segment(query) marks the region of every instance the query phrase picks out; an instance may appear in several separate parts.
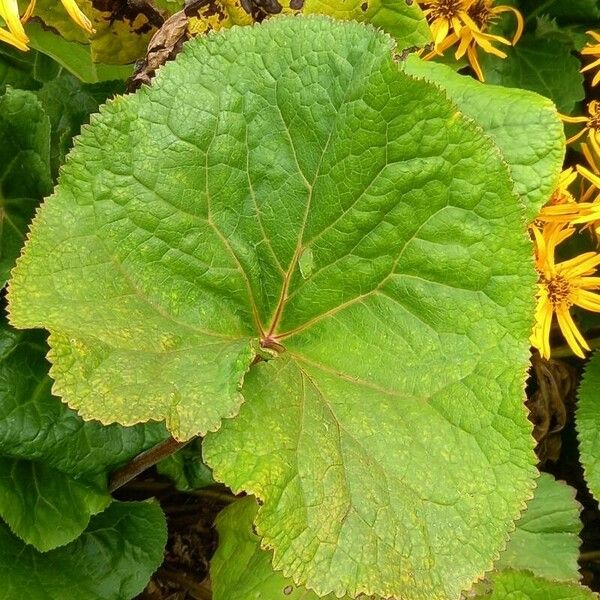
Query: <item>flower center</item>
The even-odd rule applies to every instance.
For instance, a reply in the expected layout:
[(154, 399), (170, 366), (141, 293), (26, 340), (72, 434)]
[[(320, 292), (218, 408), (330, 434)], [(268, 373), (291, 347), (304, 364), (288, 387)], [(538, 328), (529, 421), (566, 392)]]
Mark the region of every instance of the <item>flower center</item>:
[(565, 303), (569, 306), (572, 304), (569, 300), (569, 296), (571, 289), (571, 287), (567, 279), (561, 275), (556, 275), (549, 279), (542, 278), (542, 282), (546, 288), (549, 300), (555, 307)]
[(549, 201), (549, 204), (554, 205), (562, 204), (575, 203), (576, 202), (574, 197), (568, 190), (557, 188), (553, 193)]
[(429, 11), (428, 16), (431, 22), (432, 22), (438, 19), (449, 20), (458, 16), (459, 12), (464, 9), (464, 0), (435, 0), (428, 5)]
[(491, 9), (491, 0), (477, 0), (468, 8), (468, 14), (482, 31), (488, 27), (488, 26), (493, 20), (494, 15)]

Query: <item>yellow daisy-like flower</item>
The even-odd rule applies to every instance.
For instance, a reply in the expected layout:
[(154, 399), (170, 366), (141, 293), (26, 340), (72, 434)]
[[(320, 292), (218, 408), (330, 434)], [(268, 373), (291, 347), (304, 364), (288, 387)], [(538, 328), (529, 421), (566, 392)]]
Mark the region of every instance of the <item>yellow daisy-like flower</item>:
[(581, 201), (577, 201), (573, 194), (569, 191), (569, 187), (573, 184), (577, 177), (580, 166), (578, 165), (576, 170), (570, 167), (563, 171), (559, 177), (556, 188), (547, 203), (541, 210), (536, 220), (539, 223), (561, 223), (582, 224), (600, 221), (600, 202), (589, 202), (590, 195), (581, 198)]
[(585, 124), (581, 131), (569, 138), (566, 143), (569, 144), (579, 139), (587, 133), (589, 140), (593, 139), (598, 143), (600, 143), (600, 101), (594, 100), (589, 103), (587, 108), (588, 112), (588, 116), (573, 117), (566, 115), (560, 115), (561, 120), (566, 123), (578, 124), (583, 123)]
[(600, 186), (598, 182), (600, 181), (600, 144), (595, 138), (590, 137), (588, 141), (581, 144), (581, 149), (588, 164), (589, 168), (577, 164), (577, 170), (589, 183), (588, 188), (583, 190), (581, 200), (585, 202), (589, 201), (592, 196), (597, 193), (599, 194), (594, 200), (594, 202), (600, 202)]
[(535, 324), (530, 341), (539, 351), (542, 357), (547, 358), (551, 357), (550, 338), (551, 327), (555, 316), (562, 334), (575, 355), (583, 358), (585, 350), (590, 349), (570, 314), (571, 307), (576, 306), (595, 312), (600, 312), (600, 295), (594, 291), (600, 289), (600, 277), (594, 276), (597, 267), (600, 263), (600, 253), (588, 252), (559, 263), (555, 263), (555, 251), (557, 246), (575, 233), (575, 228), (561, 224), (550, 223), (540, 228), (535, 225), (531, 227), (535, 244), (535, 263), (538, 276), (537, 306), (535, 313)]
[[(423, 58), (427, 60), (437, 55), (442, 55), (449, 47), (459, 44), (455, 52), (455, 57), (459, 59), (466, 55), (470, 64), (480, 81), (485, 81), (478, 58), (477, 51), (478, 47), (489, 53), (505, 59), (507, 54), (497, 48), (492, 44), (499, 43), (506, 45), (514, 45), (521, 36), (523, 29), (523, 19), (519, 11), (515, 7), (505, 5), (495, 6), (493, 0), (418, 0), (419, 4), (423, 5), (425, 14), (429, 22), (435, 45), (433, 51)], [(500, 36), (485, 32), (498, 18), (500, 14), (512, 11), (517, 20), (517, 28), (512, 41)]]
[(600, 82), (600, 33), (592, 31), (586, 32), (594, 39), (596, 43), (589, 42), (581, 51), (581, 55), (591, 56), (595, 59), (593, 62), (585, 66), (580, 72), (584, 72), (595, 69), (599, 70), (594, 76), (592, 82), (593, 87)]
[[(29, 39), (24, 30), (23, 24), (27, 22), (31, 17), (35, 8), (36, 0), (31, 0), (24, 14), (20, 16), (19, 8), (16, 0), (0, 0), (0, 16), (6, 25), (8, 30), (0, 28), (0, 40), (9, 44), (23, 51), (27, 51)], [(91, 22), (81, 10), (74, 0), (61, 0), (61, 2), (74, 22), (89, 33), (94, 33)]]

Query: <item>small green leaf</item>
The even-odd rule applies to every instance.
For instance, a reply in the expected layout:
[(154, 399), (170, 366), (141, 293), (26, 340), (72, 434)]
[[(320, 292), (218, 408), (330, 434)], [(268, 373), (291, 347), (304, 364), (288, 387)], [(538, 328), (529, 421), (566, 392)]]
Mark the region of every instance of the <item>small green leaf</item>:
[(0, 96), (5, 93), (7, 86), (23, 89), (33, 90), (38, 88), (40, 84), (33, 76), (35, 57), (31, 52), (25, 53), (3, 44), (0, 48)]
[[(430, 29), (424, 16), (417, 2), (402, 0), (346, 0), (342, 3), (338, 0), (305, 0), (302, 12), (306, 14), (324, 14), (338, 19), (353, 20), (370, 24), (392, 36), (401, 50), (411, 47), (422, 47), (432, 41)], [(293, 0), (288, 0), (290, 5), (299, 4)]]
[[(30, 39), (31, 47), (49, 56), (81, 81), (87, 83), (94, 83), (111, 80), (124, 80), (131, 76), (134, 68), (130, 65), (118, 65), (106, 64), (95, 60), (90, 45), (66, 39), (49, 30), (45, 29), (41, 24), (35, 21), (27, 23), (26, 32)], [(62, 4), (51, 1), (62, 8)]]
[(52, 182), (50, 170), (50, 121), (43, 108), (33, 92), (8, 88), (0, 100), (0, 287), (4, 286), (25, 239), (25, 232), (37, 205), (52, 189)]
[(600, 502), (600, 353), (596, 352), (588, 363), (579, 389), (576, 413), (576, 425), (578, 433), (581, 460), (584, 470), (585, 479), (589, 489), (596, 499)]
[(578, 59), (571, 52), (570, 46), (557, 41), (538, 38), (533, 35), (524, 35), (515, 46), (504, 49), (508, 56), (505, 60), (483, 52), (480, 58), (486, 82), (511, 88), (521, 88), (536, 92), (552, 100), (560, 112), (570, 114), (578, 102), (584, 98), (583, 76), (580, 72), (581, 65)]
[(526, 571), (514, 571), (509, 570), (497, 572), (491, 575), (490, 582), (491, 589), (476, 596), (477, 600), (597, 600), (598, 596), (587, 588), (576, 584), (557, 582), (537, 577)]
[(111, 498), (101, 486), (95, 487), (88, 482), (81, 482), (68, 475), (39, 462), (0, 457), (0, 514), (14, 533), (41, 552), (47, 551), (69, 542), (81, 534), (88, 524), (91, 515), (101, 512), (110, 504)]
[(92, 518), (85, 532), (78, 538), (66, 546), (44, 553), (40, 553), (11, 534), (7, 527), (0, 522), (0, 576), (3, 600), (110, 600), (130, 600), (142, 591), (152, 574), (161, 563), (167, 536), (165, 519), (159, 505), (153, 502), (114, 502), (102, 513)]
[(177, 489), (183, 491), (195, 490), (215, 484), (211, 471), (202, 460), (200, 439), (196, 439), (172, 455), (159, 462), (156, 466), (158, 473), (173, 480)]
[(501, 151), (510, 169), (515, 191), (525, 203), (528, 221), (534, 219), (553, 191), (562, 168), (565, 150), (563, 127), (551, 102), (547, 99), (523, 89), (512, 89), (481, 83), (470, 77), (458, 75), (448, 66), (421, 60), (415, 56), (411, 56), (403, 63), (407, 73), (421, 77), (440, 85), (449, 97), (464, 114), (472, 118), (494, 141)]
[(295, 585), (292, 580), (286, 578), (279, 572), (274, 571), (271, 565), (271, 553), (260, 548), (260, 539), (253, 531), (252, 526), (258, 507), (254, 497), (250, 496), (235, 502), (221, 512), (217, 518), (216, 523), (219, 539), (217, 550), (212, 558), (210, 570), (213, 600), (298, 600), (336, 600), (335, 596), (330, 594), (324, 597), (317, 596), (314, 592)]
[(580, 512), (580, 505), (575, 499), (575, 490), (562, 482), (554, 480), (552, 476), (542, 473), (537, 486), (534, 497), (529, 503), (525, 512), (517, 524), (517, 529), (512, 535), (507, 547), (496, 564), (497, 569), (527, 570), (538, 576), (551, 579), (578, 582), (580, 578), (578, 567), (578, 560), (580, 540), (579, 536), (582, 526), (579, 516)]
[(105, 427), (93, 422), (83, 422), (78, 416), (50, 394), (51, 381), (47, 375), (48, 366), (44, 358), (46, 347), (38, 335), (17, 333), (4, 326), (0, 329), (0, 494), (0, 515), (9, 525), (12, 531), (28, 543), (43, 551), (68, 543), (84, 530), (91, 516), (104, 509), (110, 501), (107, 485), (107, 473), (167, 436), (161, 425), (141, 426), (128, 429), (117, 426)]

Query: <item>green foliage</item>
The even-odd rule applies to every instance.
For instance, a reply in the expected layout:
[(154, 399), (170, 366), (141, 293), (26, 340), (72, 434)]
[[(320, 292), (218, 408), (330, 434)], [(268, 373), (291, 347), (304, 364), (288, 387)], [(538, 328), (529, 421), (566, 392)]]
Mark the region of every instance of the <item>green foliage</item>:
[(576, 422), (580, 447), (581, 462), (583, 466), (587, 485), (596, 499), (600, 501), (600, 353), (595, 353), (587, 365), (585, 373), (579, 389), (576, 416)]
[(570, 45), (554, 40), (541, 38), (526, 33), (516, 46), (505, 50), (508, 55), (506, 60), (487, 54), (482, 54), (481, 63), (487, 83), (534, 91), (552, 100), (560, 112), (567, 114), (571, 113), (578, 102), (584, 98), (583, 77), (579, 71), (581, 67), (579, 60), (572, 54)]
[(0, 96), (4, 94), (8, 86), (25, 89), (35, 89), (41, 85), (35, 78), (33, 73), (37, 53), (29, 53), (25, 54), (16, 50), (10, 46), (0, 45)]
[(124, 91), (124, 84), (120, 81), (111, 81), (94, 84), (84, 84), (71, 74), (64, 72), (45, 83), (36, 94), (51, 122), (51, 159), (52, 171), (54, 178), (58, 173), (58, 167), (64, 162), (67, 152), (71, 149), (73, 137), (80, 133), (81, 125), (87, 121), (90, 114), (97, 111), (100, 104), (113, 95)]
[(563, 126), (556, 118), (556, 111), (548, 99), (521, 89), (509, 89), (498, 86), (484, 85), (469, 77), (457, 75), (450, 67), (435, 63), (422, 61), (411, 55), (405, 62), (405, 72), (441, 85), (450, 100), (456, 103), (461, 112), (475, 121), (493, 140), (501, 151), (508, 165), (514, 184), (514, 190), (525, 204), (527, 220), (534, 220), (542, 205), (546, 203), (554, 188), (561, 169), (564, 155), (564, 141)]
[[(412, 47), (422, 47), (431, 42), (431, 36), (429, 28), (417, 3), (394, 0), (347, 0), (343, 2), (336, 0), (305, 0), (302, 11), (305, 14), (321, 14), (344, 20), (353, 20), (370, 24), (386, 32), (394, 38), (401, 49)], [(295, 3), (288, 0), (289, 5)]]
[(216, 525), (219, 536), (218, 548), (211, 562), (211, 576), (213, 600), (246, 600), (251, 597), (255, 600), (317, 600), (322, 597), (326, 600), (335, 600), (335, 595), (320, 596), (304, 588), (294, 585), (293, 581), (274, 571), (271, 566), (271, 553), (260, 549), (260, 539), (252, 529), (258, 506), (254, 497), (249, 496), (234, 503), (220, 513), (216, 521)]
[[(213, 430), (239, 410), (241, 381), (258, 351), (263, 360), (246, 374), (242, 412), (205, 440), (205, 457), (220, 479), (265, 501), (255, 521), (265, 543), (275, 548), (274, 567), (320, 592), (396, 594), (417, 598), (457, 594), (490, 566), (531, 490), (535, 471), (530, 430), (521, 402), (533, 305), (533, 279), (522, 211), (498, 147), (449, 102), (437, 86), (402, 73), (393, 60), (389, 38), (356, 24), (292, 17), (191, 42), (175, 62), (161, 70), (153, 87), (109, 103), (83, 134), (63, 171), (58, 189), (39, 214), (9, 290), (11, 320), (20, 327), (48, 327), (56, 391), (85, 417), (128, 424), (162, 417), (180, 439)], [(312, 253), (311, 269), (297, 264), (308, 248)], [(556, 165), (544, 164), (539, 169), (554, 178)]]
[(570, 23), (587, 22), (595, 25), (600, 17), (600, 2), (597, 0), (570, 0), (566, 2), (563, 0), (519, 0), (519, 5), (529, 14), (535, 16), (541, 16), (546, 15), (558, 19), (562, 23)]
[(92, 518), (85, 532), (78, 538), (66, 546), (44, 553), (40, 553), (11, 534), (7, 527), (0, 523), (0, 577), (3, 600), (69, 600), (129, 600), (142, 591), (150, 576), (162, 562), (166, 538), (166, 524), (160, 507), (155, 502), (139, 502), (123, 503), (115, 502), (102, 513)]
[(578, 563), (579, 545), (579, 534), (582, 526), (579, 518), (580, 506), (575, 499), (575, 490), (562, 482), (554, 480), (552, 476), (542, 473), (533, 498), (529, 503), (525, 512), (519, 521), (506, 549), (494, 567), (499, 570), (506, 569), (527, 570), (538, 576), (553, 579), (578, 582), (580, 578)]
[(0, 514), (15, 534), (42, 552), (70, 542), (85, 529), (91, 516), (106, 508), (111, 499), (107, 489), (107, 473), (166, 437), (162, 425), (141, 425), (129, 429), (118, 426), (104, 427), (94, 422), (85, 422), (50, 393), (51, 381), (47, 374), (48, 365), (43, 356), (47, 348), (38, 335), (16, 333), (3, 326), (0, 330), (0, 444)]
[(589, 589), (579, 585), (568, 583), (557, 582), (537, 577), (526, 571), (509, 571), (496, 572), (490, 579), (490, 590), (477, 596), (477, 600), (597, 600), (597, 595), (592, 593)]
[(67, 39), (45, 28), (37, 22), (30, 22), (27, 27), (27, 34), (30, 39), (31, 47), (43, 54), (49, 56), (65, 69), (84, 83), (94, 83), (111, 80), (124, 80), (132, 74), (132, 67), (128, 65), (122, 65), (106, 64), (101, 61), (96, 60), (89, 45)]
[(209, 486), (215, 483), (210, 469), (202, 461), (200, 440), (196, 439), (174, 454), (161, 461), (157, 464), (158, 473), (172, 479), (177, 489), (183, 491), (195, 490)]
[(50, 168), (50, 122), (35, 94), (27, 91), (8, 88), (4, 95), (0, 97), (0, 176), (0, 288), (6, 283), (11, 269), (24, 241), (26, 228), (40, 199), (51, 191), (52, 187)]

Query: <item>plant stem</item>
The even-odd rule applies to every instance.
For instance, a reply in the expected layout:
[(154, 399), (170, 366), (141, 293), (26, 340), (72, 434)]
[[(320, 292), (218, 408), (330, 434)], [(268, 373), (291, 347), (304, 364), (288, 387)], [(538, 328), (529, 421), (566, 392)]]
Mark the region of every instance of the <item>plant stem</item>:
[(585, 552), (580, 554), (579, 560), (583, 562), (599, 562), (600, 560), (600, 550), (595, 550), (597, 551), (593, 551)]
[(172, 436), (137, 456), (128, 463), (111, 474), (109, 486), (109, 491), (113, 492), (127, 483), (135, 477), (161, 460), (174, 453), (189, 443), (191, 439), (184, 442), (177, 441)]

